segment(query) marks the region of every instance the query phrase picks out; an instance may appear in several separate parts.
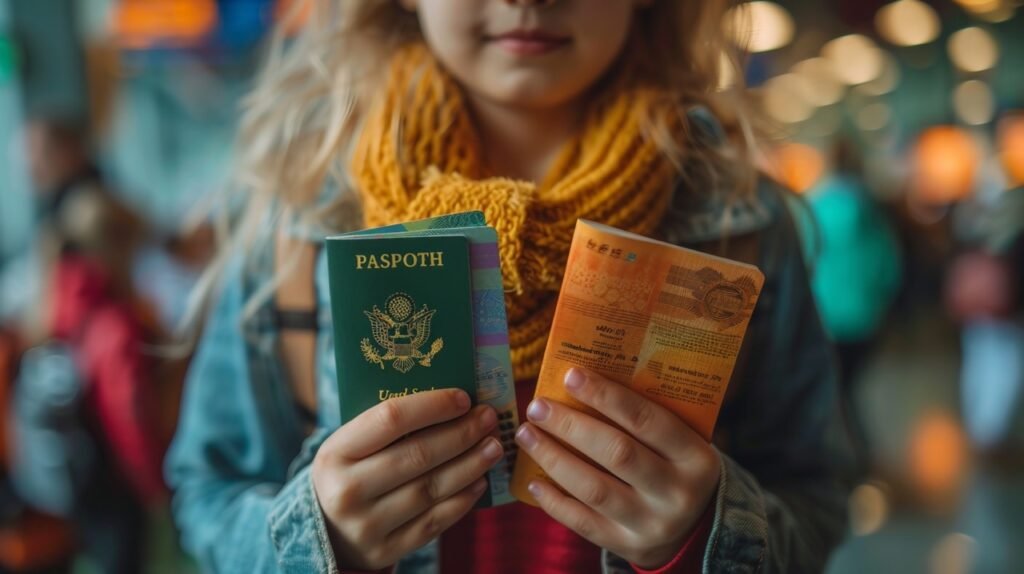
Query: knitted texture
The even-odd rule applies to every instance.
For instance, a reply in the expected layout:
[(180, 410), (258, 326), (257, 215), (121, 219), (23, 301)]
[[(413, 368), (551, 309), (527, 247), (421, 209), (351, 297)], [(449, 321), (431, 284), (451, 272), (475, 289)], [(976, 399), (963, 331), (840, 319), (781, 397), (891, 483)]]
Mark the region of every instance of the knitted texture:
[[(541, 184), (487, 176), (477, 134), (459, 88), (422, 44), (400, 50), (392, 61), (384, 92), (370, 110), (354, 150), (350, 172), (361, 195), (365, 226), (372, 227), (479, 209), (499, 234), (499, 250), (505, 285), (514, 376), (518, 381), (538, 375), (576, 222), (581, 217), (644, 235), (652, 235), (666, 212), (677, 173), (674, 166), (642, 129), (643, 117), (658, 114), (666, 97), (657, 90), (633, 85), (619, 78), (589, 105), (577, 137), (566, 145)], [(663, 111), (676, 135), (682, 130), (668, 107)]]

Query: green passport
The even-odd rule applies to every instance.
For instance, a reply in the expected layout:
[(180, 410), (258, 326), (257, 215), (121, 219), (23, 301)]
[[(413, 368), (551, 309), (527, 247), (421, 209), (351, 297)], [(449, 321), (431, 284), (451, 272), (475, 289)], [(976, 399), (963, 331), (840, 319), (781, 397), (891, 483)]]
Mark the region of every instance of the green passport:
[(439, 388), (463, 388), (476, 403), (476, 382), (469, 240), (463, 235), (439, 235), (416, 237), (346, 236), (330, 238), (326, 245), (328, 262), (342, 425), (384, 400)]

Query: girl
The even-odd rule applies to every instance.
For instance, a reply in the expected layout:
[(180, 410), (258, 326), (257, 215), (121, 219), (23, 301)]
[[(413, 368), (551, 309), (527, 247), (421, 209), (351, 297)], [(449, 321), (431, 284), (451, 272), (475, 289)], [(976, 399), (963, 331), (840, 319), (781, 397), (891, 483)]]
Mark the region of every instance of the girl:
[[(835, 400), (831, 353), (814, 310), (796, 237), (779, 195), (756, 183), (744, 144), (730, 144), (709, 109), (716, 110), (742, 142), (747, 131), (738, 99), (714, 90), (724, 43), (720, 26), (727, 2), (715, 0), (322, 0), (290, 46), (279, 44), (247, 106), (238, 172), (248, 193), (246, 214), (240, 221), (223, 288), (191, 371), (183, 416), (168, 467), (185, 546), (210, 570), (222, 572), (345, 572), (397, 568), (397, 572), (494, 573), (693, 572), (817, 572), (842, 531), (844, 498), (834, 466), (841, 453), (829, 440)], [(477, 407), (462, 393), (445, 389), (382, 403), (341, 428), (324, 262), (315, 245), (327, 233), (416, 219), (479, 208), (499, 231), (517, 393), (524, 408), (533, 391), (575, 221), (581, 217), (754, 262), (769, 276), (748, 336), (749, 350), (731, 385), (715, 444), (709, 445), (678, 419), (619, 384), (575, 370), (565, 383), (577, 397), (605, 412), (621, 430), (551, 401), (535, 401), (516, 437), (561, 488), (539, 481), (531, 487), (542, 508), (516, 504), (470, 513), (487, 469), (502, 458), (493, 409)], [(585, 463), (561, 444), (588, 454), (595, 464)]]

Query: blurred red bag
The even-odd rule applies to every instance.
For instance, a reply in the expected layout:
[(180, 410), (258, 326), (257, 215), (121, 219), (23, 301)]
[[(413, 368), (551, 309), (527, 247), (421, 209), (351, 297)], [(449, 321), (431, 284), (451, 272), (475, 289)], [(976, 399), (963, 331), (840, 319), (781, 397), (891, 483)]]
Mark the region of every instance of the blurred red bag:
[(162, 463), (171, 435), (168, 423), (176, 418), (176, 401), (167, 401), (175, 393), (168, 391), (179, 386), (146, 350), (150, 337), (142, 314), (131, 299), (115, 293), (101, 267), (83, 256), (63, 255), (54, 267), (51, 334), (73, 347), (81, 376), (86, 382), (86, 402), (98, 421), (105, 442), (126, 479), (144, 503), (157, 503), (166, 498), (167, 490), (163, 482)]

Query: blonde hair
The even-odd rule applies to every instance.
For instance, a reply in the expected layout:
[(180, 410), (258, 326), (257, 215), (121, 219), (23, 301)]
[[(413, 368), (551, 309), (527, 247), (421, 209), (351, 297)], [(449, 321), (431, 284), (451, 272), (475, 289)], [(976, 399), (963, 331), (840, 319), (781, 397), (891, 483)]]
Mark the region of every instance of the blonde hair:
[[(358, 228), (362, 221), (358, 202), (344, 169), (375, 89), (379, 86), (389, 58), (399, 47), (422, 39), (416, 15), (402, 8), (397, 0), (298, 0), (275, 31), (266, 63), (251, 94), (244, 100), (242, 121), (237, 144), (237, 161), (227, 196), (237, 198), (226, 205), (244, 205), (240, 218), (223, 230), (231, 239), (196, 291), (209, 291), (230, 253), (252, 249), (255, 242), (272, 238), (270, 231), (295, 222), (321, 230), (337, 232)], [(737, 138), (739, 145), (726, 149), (695, 145), (683, 148), (661, 119), (649, 118), (648, 132), (680, 170), (680, 177), (699, 178), (703, 184), (694, 188), (730, 188), (744, 194), (753, 188), (754, 170), (750, 154), (753, 139), (741, 85), (719, 90), (723, 58), (737, 72), (736, 51), (725, 36), (723, 18), (732, 0), (654, 0), (649, 7), (639, 9), (627, 49), (643, 55), (640, 73), (676, 96), (680, 116), (693, 106), (706, 106)], [(277, 283), (260, 290), (264, 300)], [(322, 193), (328, 183), (334, 189), (328, 198)], [(289, 38), (287, 30), (300, 29), (298, 36)], [(721, 185), (725, 177), (731, 185)]]

